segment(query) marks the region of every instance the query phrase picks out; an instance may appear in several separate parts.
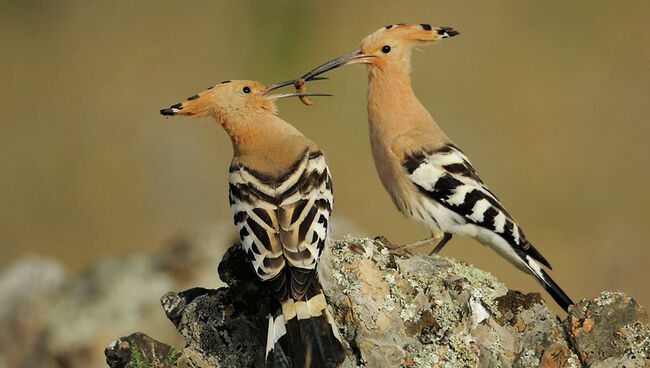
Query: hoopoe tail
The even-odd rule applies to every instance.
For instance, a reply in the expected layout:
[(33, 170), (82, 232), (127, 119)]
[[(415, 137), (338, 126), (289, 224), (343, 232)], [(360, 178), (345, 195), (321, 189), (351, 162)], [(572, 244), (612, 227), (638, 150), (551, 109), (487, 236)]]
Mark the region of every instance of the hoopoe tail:
[(531, 256), (523, 254), (523, 252), (517, 252), (528, 270), (544, 288), (561, 308), (567, 311), (569, 306), (575, 304), (571, 299), (562, 289), (548, 274), (537, 261), (534, 260)]
[(334, 368), (341, 364), (345, 358), (345, 354), (339, 333), (332, 317), (328, 312), (325, 298), (318, 280), (314, 279), (311, 286), (302, 300), (297, 301), (290, 298), (280, 303), (279, 307), (274, 313), (269, 315), (269, 319), (265, 363), (266, 368), (303, 368), (308, 367), (321, 368)]

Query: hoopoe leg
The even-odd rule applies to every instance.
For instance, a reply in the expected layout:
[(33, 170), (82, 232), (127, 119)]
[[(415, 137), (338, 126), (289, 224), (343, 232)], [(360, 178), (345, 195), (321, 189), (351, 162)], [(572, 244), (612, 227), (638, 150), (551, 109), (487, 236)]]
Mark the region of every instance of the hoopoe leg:
[(447, 233), (445, 232), (442, 238), (435, 247), (429, 254), (430, 256), (434, 254), (438, 254), (440, 251), (452, 237), (453, 236), (451, 233)]
[(434, 244), (436, 244), (437, 238), (434, 234), (430, 237), (425, 239), (410, 243), (399, 245), (398, 244), (397, 249), (406, 250), (413, 250)]
[(405, 252), (412, 253), (412, 251), (417, 249), (431, 245), (436, 244), (436, 248), (444, 241), (446, 233), (438, 232), (434, 232), (431, 237), (425, 239), (410, 243), (404, 244), (393, 244), (385, 239), (375, 239), (380, 241), (383, 245), (392, 250), (398, 252)]

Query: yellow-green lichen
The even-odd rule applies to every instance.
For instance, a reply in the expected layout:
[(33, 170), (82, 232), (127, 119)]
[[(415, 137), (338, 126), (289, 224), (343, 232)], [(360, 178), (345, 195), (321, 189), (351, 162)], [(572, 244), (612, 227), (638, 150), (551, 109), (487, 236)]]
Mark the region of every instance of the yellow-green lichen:
[(419, 317), (419, 314), (417, 310), (417, 306), (415, 304), (405, 303), (402, 308), (400, 315), (400, 316), (404, 322), (408, 321), (415, 322), (417, 318), (415, 317)]

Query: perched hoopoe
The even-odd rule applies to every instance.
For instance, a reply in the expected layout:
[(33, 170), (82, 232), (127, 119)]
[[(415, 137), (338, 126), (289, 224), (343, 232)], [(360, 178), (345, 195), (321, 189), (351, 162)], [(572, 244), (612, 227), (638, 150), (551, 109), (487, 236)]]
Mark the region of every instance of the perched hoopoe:
[(429, 239), (411, 244), (419, 246), (438, 242), (432, 253), (437, 253), (454, 234), (467, 235), (491, 247), (521, 270), (534, 276), (564, 310), (573, 303), (564, 291), (550, 278), (541, 265), (550, 268), (550, 264), (525, 237), (524, 233), (497, 198), (482, 181), (464, 153), (454, 145), (415, 96), (411, 86), (411, 51), (413, 47), (430, 43), (460, 34), (449, 27), (432, 27), (427, 24), (397, 24), (384, 27), (362, 40), (360, 48), (315, 68), (300, 79), (308, 81), (316, 76), (340, 66), (360, 63), (367, 64), (369, 72), (369, 85), (367, 105), (371, 146), (375, 165), (382, 182), (396, 206), (405, 216), (425, 224), (435, 235)]
[(294, 83), (287, 81), (267, 88), (259, 82), (241, 80), (224, 82), (159, 112), (164, 115), (184, 115), (192, 117), (214, 117), (231, 138), (234, 153), (229, 172), (229, 198), (234, 222), (238, 229), (242, 246), (258, 276), (276, 298), (278, 305), (272, 307), (269, 319), (265, 361), (266, 367), (335, 367), (344, 360), (344, 351), (334, 322), (326, 307), (326, 302), (317, 274), (318, 261), (328, 239), (329, 219), (333, 203), (332, 181), (323, 154), (316, 144), (307, 138), (291, 125), (276, 116), (275, 99), (294, 96), (325, 96), (318, 93), (299, 93), (269, 94), (272, 90)]

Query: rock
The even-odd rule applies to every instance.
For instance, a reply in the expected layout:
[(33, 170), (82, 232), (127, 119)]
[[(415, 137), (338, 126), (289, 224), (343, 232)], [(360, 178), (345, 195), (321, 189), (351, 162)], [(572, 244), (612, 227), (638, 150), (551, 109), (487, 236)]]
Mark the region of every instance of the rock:
[(331, 263), (332, 277), (323, 280), (327, 296), (342, 333), (353, 349), (346, 363), (349, 368), (363, 364), (372, 367), (411, 367), (510, 366), (530, 367), (539, 365), (546, 351), (554, 348), (557, 352), (558, 367), (577, 366), (578, 360), (563, 337), (562, 328), (537, 294), (524, 295), (509, 290), (488, 273), (444, 257), (429, 257), (421, 254), (411, 255), (394, 254), (377, 242), (366, 239), (349, 238), (333, 245)]
[(150, 367), (169, 368), (174, 367), (180, 355), (179, 351), (168, 345), (159, 342), (142, 333), (133, 333), (135, 334), (120, 338), (112, 343), (105, 350), (106, 362), (110, 367), (121, 368), (146, 368)]
[[(509, 290), (488, 273), (448, 258), (393, 253), (380, 242), (367, 239), (350, 237), (332, 243), (330, 253), (323, 256), (320, 267), (321, 279), (332, 313), (347, 346), (347, 358), (342, 367), (583, 367), (639, 367), (649, 355), (647, 314), (630, 298), (612, 292), (593, 301), (584, 301), (577, 305), (563, 322), (549, 310), (538, 293), (524, 294)], [(239, 246), (228, 250), (219, 267), (220, 276), (230, 286), (219, 290), (195, 289), (164, 295), (162, 302), (166, 314), (186, 340), (186, 347), (181, 352), (177, 366), (206, 367), (261, 367), (266, 333), (269, 298), (249, 266)], [(617, 346), (606, 348), (614, 340)]]
[[(229, 249), (219, 265), (219, 276), (229, 287), (207, 289), (218, 283), (213, 270), (220, 256), (216, 248), (230, 243), (230, 236), (214, 236), (197, 241), (183, 240), (152, 254), (123, 255), (102, 261), (80, 276), (68, 275), (57, 262), (40, 259), (28, 259), (6, 270), (0, 278), (0, 367), (47, 368), (99, 367), (106, 361), (111, 367), (152, 368), (261, 367), (266, 334), (269, 296), (254, 275), (239, 246)], [(332, 243), (329, 252), (324, 254), (319, 269), (330, 308), (345, 341), (347, 357), (343, 367), (598, 367), (639, 367), (648, 365), (650, 353), (650, 330), (647, 312), (631, 298), (620, 293), (604, 292), (596, 299), (582, 301), (572, 308), (563, 322), (549, 310), (538, 293), (524, 294), (506, 288), (488, 273), (448, 258), (393, 253), (380, 241), (348, 237)], [(143, 334), (134, 334), (120, 339), (101, 354), (107, 341), (139, 328), (177, 348), (156, 341)], [(161, 300), (165, 314), (158, 309), (157, 298), (167, 291)]]
[[(186, 348), (183, 352), (183, 358), (192, 363), (192, 367), (262, 367), (267, 328), (266, 321), (268, 309), (264, 306), (268, 305), (266, 297), (256, 298), (254, 294), (243, 295), (228, 288), (223, 288), (218, 290), (207, 290), (205, 294), (196, 295), (181, 312), (176, 326), (187, 342)], [(166, 300), (185, 298), (184, 293), (166, 294)]]
[(572, 344), (585, 367), (644, 367), (650, 365), (650, 322), (646, 310), (633, 299), (621, 293), (603, 292), (599, 297), (593, 300), (583, 301), (572, 307), (565, 322), (567, 333)]
[(164, 295), (161, 300), (165, 313), (185, 339), (187, 343), (181, 359), (194, 367), (262, 367), (266, 339), (268, 308), (271, 302), (270, 297), (260, 285), (257, 277), (248, 263), (241, 248), (237, 246), (230, 249), (224, 256), (218, 268), (220, 278), (228, 283), (231, 287), (214, 290), (196, 288), (177, 293), (171, 292)]

